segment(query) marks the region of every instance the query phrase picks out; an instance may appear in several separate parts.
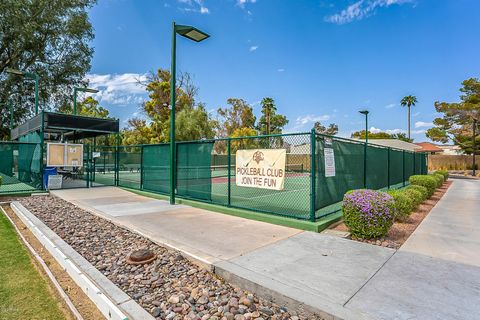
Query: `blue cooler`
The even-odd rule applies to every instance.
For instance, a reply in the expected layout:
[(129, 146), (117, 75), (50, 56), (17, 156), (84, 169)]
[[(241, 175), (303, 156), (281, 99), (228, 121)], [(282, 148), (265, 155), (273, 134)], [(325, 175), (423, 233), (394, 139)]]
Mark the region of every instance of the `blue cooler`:
[(57, 168), (55, 167), (46, 167), (45, 169), (44, 167), (43, 181), (43, 185), (45, 190), (47, 190), (48, 186), (48, 177), (51, 175), (57, 175)]

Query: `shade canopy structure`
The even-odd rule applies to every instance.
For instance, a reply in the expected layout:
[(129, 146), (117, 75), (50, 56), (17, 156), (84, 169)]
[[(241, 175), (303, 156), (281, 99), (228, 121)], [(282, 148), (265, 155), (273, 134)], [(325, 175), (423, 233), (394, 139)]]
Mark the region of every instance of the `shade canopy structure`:
[(22, 124), (11, 130), (11, 136), (12, 140), (17, 140), (21, 137), (34, 132), (44, 133), (50, 140), (57, 140), (61, 137), (71, 140), (75, 140), (119, 133), (119, 119), (106, 119), (76, 115), (42, 111), (42, 112), (28, 120)]

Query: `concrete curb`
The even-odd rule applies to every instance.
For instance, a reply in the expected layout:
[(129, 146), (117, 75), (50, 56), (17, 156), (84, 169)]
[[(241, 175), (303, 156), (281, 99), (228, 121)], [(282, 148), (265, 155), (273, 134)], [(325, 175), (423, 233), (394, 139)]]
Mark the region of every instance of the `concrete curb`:
[(119, 320), (137, 319), (142, 320), (153, 320), (154, 318), (137, 303), (121, 290), (56, 234), (18, 202), (11, 202), (11, 208), (35, 236), (93, 302), (102, 313), (106, 319)]

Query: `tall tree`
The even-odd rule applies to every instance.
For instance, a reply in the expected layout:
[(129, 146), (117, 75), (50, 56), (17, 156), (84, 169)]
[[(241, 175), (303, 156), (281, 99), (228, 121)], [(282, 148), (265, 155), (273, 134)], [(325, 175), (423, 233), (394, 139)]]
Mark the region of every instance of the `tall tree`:
[(256, 118), (253, 113), (253, 109), (245, 100), (236, 98), (229, 98), (227, 102), (230, 106), (223, 108), (219, 108), (217, 112), (219, 116), (219, 130), (217, 135), (220, 137), (227, 137), (232, 135), (235, 130), (242, 128), (249, 128), (253, 129), (255, 125)]
[[(369, 131), (368, 134), (368, 138), (371, 139), (396, 139), (401, 140), (407, 142), (413, 142), (413, 139), (409, 139), (406, 135), (405, 133), (398, 133), (390, 134), (386, 132), (377, 132), (373, 133)], [(358, 131), (351, 134), (351, 138), (359, 139), (363, 139), (362, 140), (366, 138), (365, 130), (360, 130), (362, 131)]]
[(337, 125), (333, 123), (326, 127), (319, 122), (317, 122), (319, 121), (315, 122), (314, 127), (315, 131), (320, 134), (331, 135), (336, 135), (338, 132), (338, 125)]
[(476, 78), (471, 78), (462, 82), (460, 102), (451, 103), (445, 102), (435, 102), (436, 112), (443, 113), (443, 117), (436, 118), (433, 122), (435, 127), (427, 129), (426, 136), (434, 141), (445, 143), (451, 140), (462, 148), (465, 152), (469, 154), (473, 153), (473, 139), (475, 139), (477, 147), (475, 153), (479, 154), (478, 147), (480, 144), (479, 130), (477, 126), (475, 137), (473, 137), (473, 123), (480, 124), (480, 81)]
[(288, 124), (288, 119), (283, 115), (277, 114), (277, 109), (274, 100), (271, 98), (267, 97), (262, 99), (261, 103), (262, 107), (261, 111), (262, 115), (259, 120), (257, 128), (260, 134), (276, 134), (281, 133), (286, 124)]
[[(143, 112), (148, 120), (141, 119), (136, 117), (128, 120), (128, 126), (122, 133), (122, 138), (125, 144), (138, 143), (160, 143), (169, 141), (170, 123), (170, 80), (171, 76), (168, 70), (160, 69), (155, 73), (150, 74), (146, 82), (142, 83), (149, 94), (149, 100), (142, 105)], [(203, 104), (197, 104), (195, 100), (198, 91), (198, 87), (193, 84), (191, 75), (187, 73), (182, 73), (177, 80), (176, 97), (177, 97), (176, 110), (176, 140), (198, 140), (204, 138), (214, 138), (217, 123), (206, 110)]]
[[(77, 113), (80, 115), (92, 117), (103, 118), (109, 118), (109, 111), (105, 108), (99, 105), (99, 102), (94, 98), (90, 96), (86, 98), (86, 99), (82, 101), (77, 103)], [(57, 109), (58, 112), (70, 114), (73, 113), (73, 106), (70, 104), (65, 104)]]
[(90, 44), (94, 36), (92, 26), (89, 21), (87, 11), (97, 1), (93, 0), (40, 0), (36, 1), (26, 0), (1, 0), (0, 6), (0, 138), (5, 138), (8, 134), (9, 113), (5, 106), (8, 97), (13, 101), (15, 113), (14, 118), (16, 124), (23, 121), (32, 114), (34, 104), (33, 81), (23, 81), (20, 77), (7, 74), (6, 69), (11, 68), (38, 74), (40, 78), (39, 94), (40, 100), (40, 107), (48, 109), (53, 105), (59, 105), (71, 100), (72, 88), (79, 85), (84, 85), (83, 79), (90, 66), (93, 50)]
[(407, 106), (408, 112), (408, 139), (412, 138), (411, 137), (411, 133), (410, 135), (411, 129), (411, 106), (415, 106), (418, 101), (417, 100), (416, 96), (410, 95), (406, 96), (401, 99), (401, 105), (405, 107), (406, 106)]

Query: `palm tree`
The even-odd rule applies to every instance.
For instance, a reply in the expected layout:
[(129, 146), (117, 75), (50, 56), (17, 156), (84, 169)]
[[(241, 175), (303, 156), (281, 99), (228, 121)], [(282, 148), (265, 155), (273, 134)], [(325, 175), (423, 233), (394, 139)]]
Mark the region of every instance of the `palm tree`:
[(410, 108), (411, 106), (415, 106), (417, 102), (417, 100), (416, 96), (410, 95), (409, 95), (402, 98), (401, 103), (402, 106), (407, 106), (408, 108), (408, 139), (410, 139), (410, 117)]

